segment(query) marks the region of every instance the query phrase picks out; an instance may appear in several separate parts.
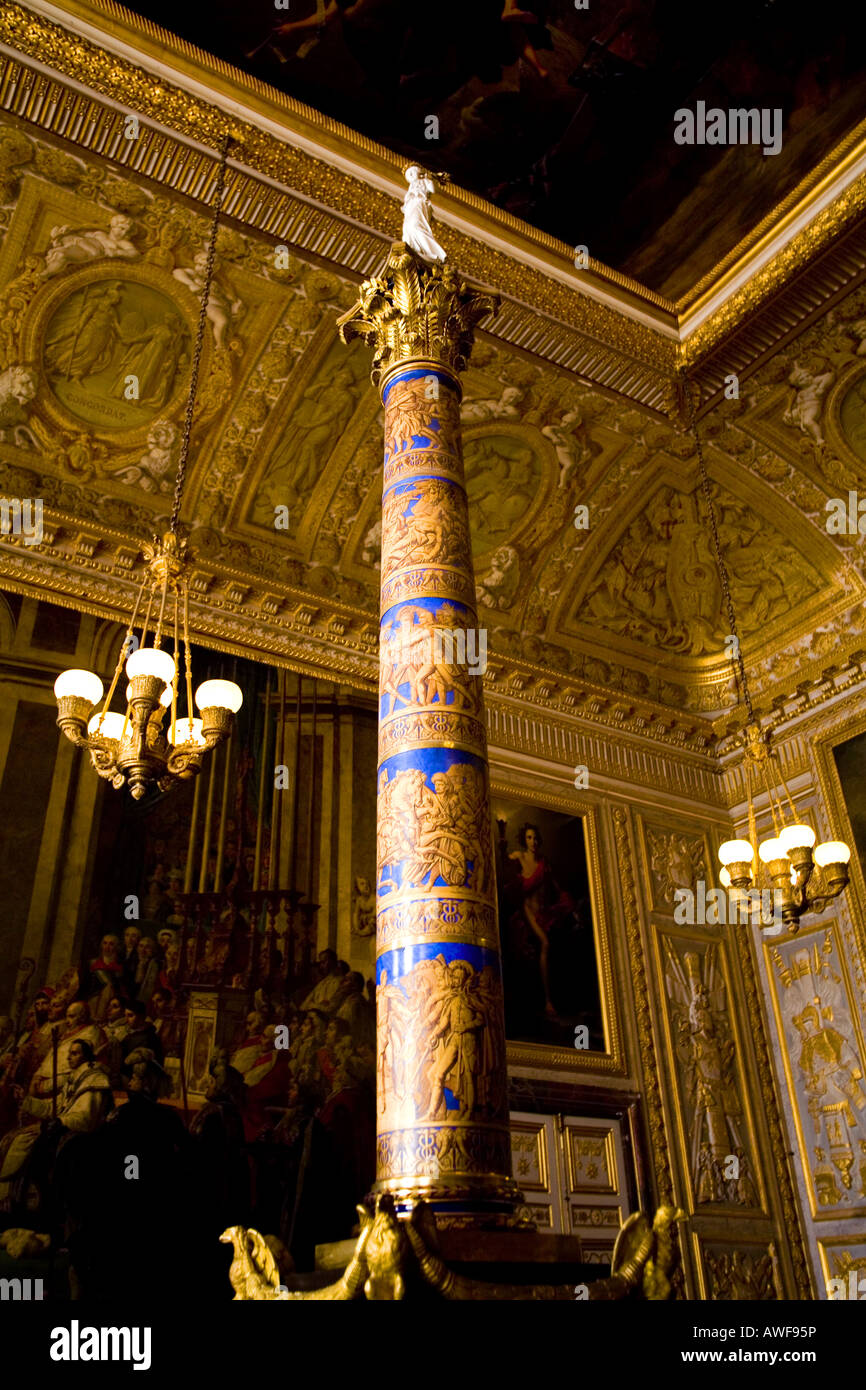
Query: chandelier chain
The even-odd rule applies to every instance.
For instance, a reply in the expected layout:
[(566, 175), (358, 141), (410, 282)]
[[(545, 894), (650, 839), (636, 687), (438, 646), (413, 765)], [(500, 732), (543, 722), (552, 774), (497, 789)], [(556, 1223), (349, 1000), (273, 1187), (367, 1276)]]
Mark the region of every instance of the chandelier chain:
[(226, 133), (221, 142), (212, 216), (207, 247), (207, 255), (193, 356), (189, 391), (183, 425), (182, 440), (169, 527), (171, 532), (176, 534), (191, 436), (200, 362), (207, 323), (207, 312), (210, 296), (215, 258), (217, 232), (224, 191), (227, 165), (227, 156), (231, 137)]
[(717, 524), (716, 512), (696, 419), (695, 393), (698, 389), (687, 376), (684, 377), (689, 410), (690, 426), (696, 445), (702, 488), (706, 502), (719, 577), (723, 593), (731, 634), (734, 639), (734, 658), (738, 670), (743, 696), (750, 722), (755, 720), (742, 651), (742, 644), (738, 632), (727, 567), (723, 557)]

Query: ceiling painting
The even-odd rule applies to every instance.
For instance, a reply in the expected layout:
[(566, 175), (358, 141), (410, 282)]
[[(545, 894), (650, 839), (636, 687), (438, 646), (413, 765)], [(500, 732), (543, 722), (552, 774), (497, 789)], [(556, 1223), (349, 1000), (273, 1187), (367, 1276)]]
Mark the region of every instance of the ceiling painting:
[[(405, 157), (446, 172), (457, 183), (570, 246), (586, 244), (592, 256), (676, 300), (709, 273), (866, 115), (866, 68), (860, 46), (851, 42), (845, 7), (816, 12), (807, 5), (786, 6), (783, 24), (772, 0), (729, 0), (723, 24), (697, 25), (688, 0), (595, 0), (577, 9), (572, 0), (546, 0), (526, 9), (497, 0), (439, 3), (435, 18), (401, 0), (358, 0), (350, 5), (294, 0), (290, 10), (217, 3), (204, 30), (195, 12), (164, 0), (133, 0), (130, 9)], [(702, 103), (710, 109), (755, 108), (778, 113), (778, 137), (766, 156), (761, 145), (674, 141), (674, 112)]]

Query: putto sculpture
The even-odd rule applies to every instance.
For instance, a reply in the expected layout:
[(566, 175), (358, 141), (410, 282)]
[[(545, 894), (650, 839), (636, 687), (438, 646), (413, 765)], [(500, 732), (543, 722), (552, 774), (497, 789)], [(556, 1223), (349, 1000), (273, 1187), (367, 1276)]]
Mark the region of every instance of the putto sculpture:
[(431, 227), (431, 196), (436, 189), (431, 177), (417, 165), (412, 165), (404, 171), (409, 188), (403, 199), (403, 230), (402, 239), (405, 245), (425, 261), (434, 263), (446, 261), (446, 253), (434, 236)]

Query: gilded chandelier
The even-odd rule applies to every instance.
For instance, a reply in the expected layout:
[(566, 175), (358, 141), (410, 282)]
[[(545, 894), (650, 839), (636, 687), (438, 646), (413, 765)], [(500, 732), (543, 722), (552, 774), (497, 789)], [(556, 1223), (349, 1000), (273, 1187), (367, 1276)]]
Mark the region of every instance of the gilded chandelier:
[[(55, 681), (59, 727), (73, 743), (88, 750), (96, 772), (118, 789), (127, 783), (134, 798), (139, 800), (154, 782), (163, 791), (179, 780), (190, 779), (200, 771), (204, 755), (231, 733), (233, 716), (242, 705), (242, 694), (235, 682), (206, 680), (194, 694), (200, 717), (194, 717), (188, 615), (188, 571), (191, 557), (177, 529), (193, 419), (196, 392), (213, 272), (217, 229), (224, 185), (228, 139), (222, 145), (183, 433), (169, 531), (143, 548), (147, 569), (102, 708), (95, 710), (103, 696), (104, 684), (96, 673), (78, 669), (65, 670)], [(125, 714), (109, 710), (125, 664), (127, 678)], [(185, 717), (178, 718), (180, 642), (184, 648)], [(173, 653), (162, 647), (170, 624), (173, 637)], [(135, 633), (142, 607), (144, 612), (139, 638)]]
[[(767, 879), (778, 894), (783, 923), (792, 931), (798, 930), (800, 919), (806, 912), (821, 912), (847, 885), (850, 850), (846, 843), (833, 841), (816, 845), (816, 833), (809, 825), (799, 823), (768, 731), (763, 732), (755, 719), (745, 726), (743, 739), (749, 822), (749, 839), (732, 839), (720, 845), (718, 855), (721, 863), (720, 880), (724, 886), (744, 893), (764, 885), (755, 878)], [(766, 789), (774, 827), (774, 836), (758, 842), (752, 789), (762, 780)], [(784, 805), (776, 790), (780, 782), (792, 819), (786, 823)], [(756, 861), (763, 867), (756, 875)]]
[[(717, 566), (733, 642), (735, 670), (749, 717), (742, 734), (748, 813), (748, 839), (730, 839), (719, 846), (720, 880), (724, 887), (744, 897), (755, 889), (773, 888), (783, 923), (792, 933), (798, 931), (800, 920), (807, 912), (820, 912), (847, 887), (850, 849), (844, 842), (832, 841), (816, 844), (816, 832), (798, 819), (769, 730), (762, 730), (753, 708), (738, 632), (726, 565), (721, 551), (713, 499), (696, 422), (694, 394), (690, 383), (686, 382), (691, 424), (697, 448), (701, 484), (707, 506)], [(753, 794), (764, 784), (775, 833), (770, 837), (758, 842)], [(761, 913), (760, 901), (751, 896), (752, 911)], [(777, 792), (781, 785), (785, 801)]]

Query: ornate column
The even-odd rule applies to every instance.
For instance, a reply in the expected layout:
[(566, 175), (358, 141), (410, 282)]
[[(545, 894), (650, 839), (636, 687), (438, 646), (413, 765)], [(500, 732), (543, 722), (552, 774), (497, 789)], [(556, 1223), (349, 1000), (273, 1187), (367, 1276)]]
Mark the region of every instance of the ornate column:
[(459, 421), (460, 373), (469, 355), (475, 323), (499, 304), (494, 296), (469, 290), (450, 268), (426, 263), (395, 242), (383, 274), (362, 284), (358, 302), (338, 321), (344, 342), (358, 336), (375, 349), (372, 376), (386, 409), (382, 525), (377, 843), (377, 1192), (391, 1192), (400, 1211), (421, 1197), (454, 1223), (472, 1223), (482, 1214), (507, 1222), (519, 1194), (511, 1177), (502, 989), (482, 696), (483, 646), (479, 638)]

